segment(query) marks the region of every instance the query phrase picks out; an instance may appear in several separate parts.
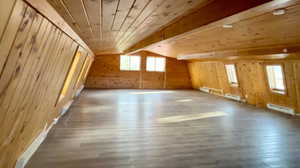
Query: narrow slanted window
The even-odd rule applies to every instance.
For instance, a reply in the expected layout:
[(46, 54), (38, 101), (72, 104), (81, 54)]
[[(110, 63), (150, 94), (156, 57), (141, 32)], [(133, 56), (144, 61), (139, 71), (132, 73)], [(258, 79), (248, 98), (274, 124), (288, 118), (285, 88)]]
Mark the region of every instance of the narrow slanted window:
[(229, 64), (225, 65), (226, 70), (229, 83), (233, 86), (238, 86), (238, 82), (237, 77), (235, 66), (234, 64)]
[(77, 67), (80, 60), (81, 54), (81, 52), (77, 52), (74, 59), (67, 76), (64, 84), (59, 97), (56, 103), (60, 102), (65, 96), (67, 96), (68, 91), (71, 84), (71, 82), (75, 73)]
[(284, 82), (284, 77), (283, 70), (281, 65), (268, 65), (266, 66), (267, 76), (270, 90), (277, 93), (284, 94), (286, 93), (286, 90)]
[(147, 71), (160, 72), (164, 72), (165, 70), (166, 59), (163, 57), (147, 57), (147, 61), (146, 68)]
[(120, 70), (131, 71), (139, 71), (140, 69), (140, 64), (141, 60), (140, 56), (133, 56), (121, 55), (120, 58)]

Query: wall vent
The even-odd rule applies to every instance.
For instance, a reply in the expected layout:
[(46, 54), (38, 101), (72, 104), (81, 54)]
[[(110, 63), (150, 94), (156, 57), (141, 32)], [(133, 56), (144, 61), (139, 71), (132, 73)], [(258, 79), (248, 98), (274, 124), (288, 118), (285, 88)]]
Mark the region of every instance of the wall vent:
[(210, 93), (210, 89), (206, 87), (202, 87), (200, 88), (199, 89), (199, 90), (206, 93)]
[(267, 105), (268, 108), (273, 110), (289, 114), (294, 115), (295, 115), (295, 113), (294, 109), (287, 107), (282, 106), (269, 103)]
[(240, 96), (236, 95), (229, 94), (225, 94), (224, 97), (232, 100), (239, 101), (241, 102), (242, 101)]

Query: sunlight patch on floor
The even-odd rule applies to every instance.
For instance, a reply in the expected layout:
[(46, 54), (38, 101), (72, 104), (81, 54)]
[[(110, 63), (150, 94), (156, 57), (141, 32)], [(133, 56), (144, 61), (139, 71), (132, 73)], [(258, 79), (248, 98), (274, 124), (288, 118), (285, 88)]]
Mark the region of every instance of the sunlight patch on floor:
[(182, 115), (169, 117), (163, 118), (158, 119), (158, 122), (161, 123), (174, 123), (187, 121), (203, 119), (217, 117), (222, 117), (228, 115), (224, 112), (220, 112), (216, 111), (218, 112), (210, 112), (198, 114)]
[(182, 103), (186, 102), (190, 102), (194, 100), (191, 99), (179, 99), (181, 100), (176, 100), (176, 102)]
[(130, 92), (129, 94), (135, 95), (150, 94), (163, 94), (172, 93), (175, 91), (148, 91), (144, 92)]

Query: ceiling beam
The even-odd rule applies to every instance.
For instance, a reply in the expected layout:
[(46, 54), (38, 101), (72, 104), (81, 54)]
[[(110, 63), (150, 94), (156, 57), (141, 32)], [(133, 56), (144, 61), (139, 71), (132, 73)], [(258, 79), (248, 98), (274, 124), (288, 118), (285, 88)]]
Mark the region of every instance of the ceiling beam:
[(293, 46), (286, 47), (284, 46), (275, 46), (271, 47), (255, 48), (244, 49), (236, 50), (218, 51), (216, 52), (198, 53), (183, 55), (181, 55), (176, 58), (179, 60), (191, 60), (212, 59), (225, 59), (229, 60), (236, 59), (243, 59), (252, 56), (257, 56), (263, 58), (267, 58), (262, 56), (267, 56), (269, 60), (270, 59), (284, 59), (290, 57), (292, 54), (294, 58), (298, 58), (299, 60), (300, 56), (298, 55), (293, 55), (295, 53), (300, 53), (300, 45), (295, 45)]
[[(244, 1), (229, 0), (215, 0), (202, 8), (186, 16), (182, 17), (175, 22), (156, 32), (152, 34), (143, 40), (134, 45), (124, 52), (127, 53), (135, 52), (146, 47), (167, 39), (169, 39), (193, 30), (203, 26), (219, 20), (233, 15), (246, 10), (263, 4), (272, 0), (243, 0)], [(277, 2), (281, 1), (289, 1), (287, 0), (273, 0)]]

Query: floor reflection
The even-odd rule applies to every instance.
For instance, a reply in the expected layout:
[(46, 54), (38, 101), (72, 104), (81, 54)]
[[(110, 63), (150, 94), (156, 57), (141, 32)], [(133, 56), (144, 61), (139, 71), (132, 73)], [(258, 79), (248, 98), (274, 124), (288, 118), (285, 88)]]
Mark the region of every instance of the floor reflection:
[(226, 113), (222, 112), (204, 112), (206, 113), (194, 114), (186, 115), (174, 116), (163, 118), (158, 119), (158, 122), (161, 123), (174, 123), (188, 121), (204, 119), (217, 117), (221, 117), (226, 116)]

